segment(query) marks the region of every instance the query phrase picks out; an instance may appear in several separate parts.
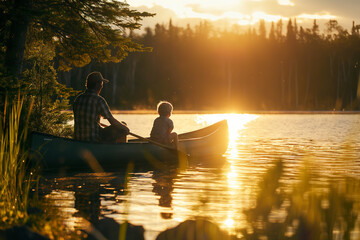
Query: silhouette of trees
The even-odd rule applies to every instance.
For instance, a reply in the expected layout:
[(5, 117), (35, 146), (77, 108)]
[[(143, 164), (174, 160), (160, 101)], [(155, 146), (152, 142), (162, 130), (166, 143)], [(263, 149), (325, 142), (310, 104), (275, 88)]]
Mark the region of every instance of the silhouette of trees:
[(158, 24), (153, 28), (147, 28), (142, 35), (132, 35), (139, 43), (153, 47), (153, 53), (133, 53), (123, 61), (115, 65), (92, 62), (87, 68), (77, 69), (61, 75), (60, 82), (70, 82), (73, 87), (80, 90), (83, 83), (78, 85), (85, 77), (89, 70), (102, 70), (106, 76), (112, 80), (112, 84), (116, 84), (116, 89), (111, 88), (111, 92), (104, 87), (104, 94), (107, 98), (118, 99), (112, 103), (112, 108), (153, 108), (158, 100), (166, 99), (174, 103), (176, 109), (219, 110), (233, 109), (238, 110), (355, 110), (360, 108), (357, 93), (359, 74), (360, 48), (360, 26), (354, 23), (350, 32), (339, 25), (336, 20), (330, 20), (325, 26), (325, 30), (320, 33), (320, 27), (315, 19), (310, 29), (298, 25), (295, 19), (290, 19), (286, 24), (281, 20), (271, 23), (270, 30), (266, 30), (265, 21), (260, 21), (259, 27), (251, 27), (245, 32), (239, 32), (235, 26), (232, 31), (220, 31), (204, 20), (195, 26), (178, 27), (170, 20), (168, 24)]

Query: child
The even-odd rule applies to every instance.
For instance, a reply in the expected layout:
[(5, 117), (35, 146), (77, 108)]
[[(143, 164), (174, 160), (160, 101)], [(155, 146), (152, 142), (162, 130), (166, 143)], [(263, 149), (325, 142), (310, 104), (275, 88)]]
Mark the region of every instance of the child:
[(178, 136), (177, 133), (173, 132), (172, 131), (174, 127), (173, 122), (170, 118), (173, 108), (172, 104), (166, 101), (160, 101), (157, 106), (157, 110), (160, 116), (154, 120), (153, 127), (151, 131), (150, 138), (155, 141), (165, 144), (169, 144), (167, 145), (173, 144), (176, 149), (177, 149), (178, 140)]

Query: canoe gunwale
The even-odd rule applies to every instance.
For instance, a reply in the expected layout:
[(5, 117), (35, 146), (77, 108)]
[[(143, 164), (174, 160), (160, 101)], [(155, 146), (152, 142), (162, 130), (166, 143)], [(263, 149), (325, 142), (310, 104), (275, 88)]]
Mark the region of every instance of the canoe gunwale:
[[(219, 130), (223, 124), (226, 124), (226, 120), (222, 120), (214, 124), (197, 130), (179, 134), (179, 142), (190, 141), (196, 141), (210, 136), (214, 134), (219, 131)], [(44, 139), (50, 141), (54, 139), (62, 139), (68, 141), (92, 144), (107, 145), (132, 144), (135, 143), (137, 144), (140, 143), (146, 143), (145, 141), (137, 139), (132, 139), (126, 143), (112, 143), (100, 142), (88, 141), (78, 140), (71, 138), (61, 137), (49, 134), (36, 131), (32, 131), (30, 135), (31, 137), (34, 133), (36, 135), (40, 135), (44, 137), (49, 137), (49, 139)], [(184, 138), (184, 136), (189, 135), (197, 135), (206, 131), (210, 132), (208, 134), (197, 137), (189, 138)], [(211, 131), (209, 129), (215, 129)]]

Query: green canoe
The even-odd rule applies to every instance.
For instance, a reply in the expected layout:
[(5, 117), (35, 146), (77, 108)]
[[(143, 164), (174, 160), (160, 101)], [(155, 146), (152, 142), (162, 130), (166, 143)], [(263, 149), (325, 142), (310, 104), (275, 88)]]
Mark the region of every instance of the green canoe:
[[(52, 135), (36, 132), (31, 133), (31, 153), (32, 159), (41, 164), (43, 168), (47, 170), (64, 168), (75, 169), (89, 168), (100, 171), (104, 167), (121, 167), (127, 165), (130, 161), (139, 166), (146, 164), (155, 165), (165, 163), (177, 163), (178, 159), (177, 151), (173, 151), (147, 142), (136, 139), (129, 140), (128, 143), (116, 143), (112, 144), (98, 143), (79, 141), (73, 139), (58, 137)], [(190, 158), (198, 160), (219, 157), (223, 155), (227, 149), (229, 140), (228, 135), (228, 125), (226, 119), (209, 126), (192, 132), (179, 134), (179, 151), (190, 156)]]

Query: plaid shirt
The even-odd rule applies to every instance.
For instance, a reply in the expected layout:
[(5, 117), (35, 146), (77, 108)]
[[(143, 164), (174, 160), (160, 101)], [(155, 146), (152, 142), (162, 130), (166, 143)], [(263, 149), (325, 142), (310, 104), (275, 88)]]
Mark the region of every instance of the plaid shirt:
[(73, 106), (74, 116), (74, 139), (80, 140), (98, 142), (101, 140), (100, 135), (100, 128), (101, 128), (99, 124), (100, 120), (100, 116), (102, 116), (106, 119), (109, 119), (112, 115), (106, 101), (103, 97), (99, 96), (96, 91), (87, 89), (84, 93), (78, 95), (74, 102)]

